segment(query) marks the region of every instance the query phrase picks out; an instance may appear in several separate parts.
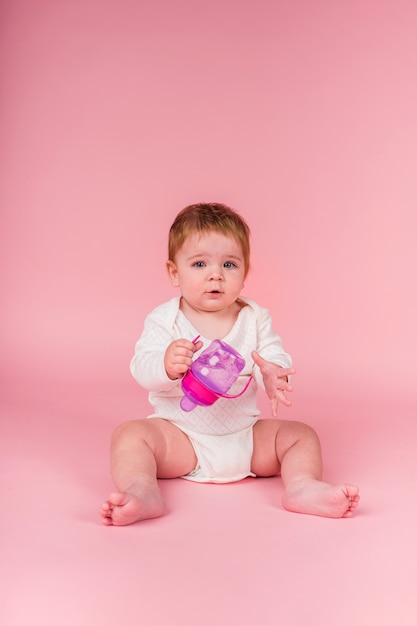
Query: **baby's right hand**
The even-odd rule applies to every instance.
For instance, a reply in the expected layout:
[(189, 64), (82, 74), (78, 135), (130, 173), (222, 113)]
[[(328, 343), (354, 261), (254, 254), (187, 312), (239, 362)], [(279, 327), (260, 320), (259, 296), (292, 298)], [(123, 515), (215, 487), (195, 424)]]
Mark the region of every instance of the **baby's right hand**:
[(186, 339), (179, 339), (172, 342), (168, 347), (165, 353), (164, 364), (167, 375), (172, 380), (180, 378), (187, 372), (191, 365), (193, 356), (196, 351), (200, 350), (203, 345), (202, 340), (194, 343)]

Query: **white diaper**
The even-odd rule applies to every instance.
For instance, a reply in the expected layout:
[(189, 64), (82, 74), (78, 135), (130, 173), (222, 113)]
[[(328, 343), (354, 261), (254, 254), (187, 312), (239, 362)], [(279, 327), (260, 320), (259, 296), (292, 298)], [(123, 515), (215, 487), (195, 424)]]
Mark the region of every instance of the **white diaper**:
[(253, 449), (253, 427), (251, 426), (241, 431), (220, 435), (203, 434), (181, 428), (190, 439), (197, 457), (197, 466), (192, 472), (182, 477), (188, 480), (199, 482), (225, 483), (238, 481), (250, 476), (256, 476), (251, 471), (251, 464)]

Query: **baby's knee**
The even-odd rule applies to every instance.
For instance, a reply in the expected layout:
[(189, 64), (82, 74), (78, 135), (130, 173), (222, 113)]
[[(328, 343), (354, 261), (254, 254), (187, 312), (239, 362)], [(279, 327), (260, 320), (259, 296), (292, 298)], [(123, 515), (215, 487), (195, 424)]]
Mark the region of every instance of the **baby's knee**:
[(148, 424), (147, 420), (132, 420), (123, 423), (117, 426), (113, 432), (112, 437), (112, 444), (118, 444), (124, 441), (144, 436), (146, 432)]
[(309, 425), (303, 422), (295, 421), (290, 423), (293, 425), (295, 434), (300, 438), (306, 439), (317, 440), (318, 442), (318, 436), (315, 430)]

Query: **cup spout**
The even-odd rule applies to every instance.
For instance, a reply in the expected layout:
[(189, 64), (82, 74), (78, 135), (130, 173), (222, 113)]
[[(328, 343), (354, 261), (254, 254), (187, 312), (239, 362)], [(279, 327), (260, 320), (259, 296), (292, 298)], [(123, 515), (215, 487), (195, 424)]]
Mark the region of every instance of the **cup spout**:
[(185, 394), (180, 401), (180, 405), (182, 410), (188, 412), (192, 411), (197, 405), (197, 404), (188, 397)]

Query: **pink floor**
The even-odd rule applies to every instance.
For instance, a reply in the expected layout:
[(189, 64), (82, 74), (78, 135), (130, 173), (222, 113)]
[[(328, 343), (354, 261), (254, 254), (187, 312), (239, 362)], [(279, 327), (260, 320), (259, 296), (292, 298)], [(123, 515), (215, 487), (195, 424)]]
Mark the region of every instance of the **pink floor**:
[(122, 528), (102, 527), (96, 511), (112, 486), (108, 471), (108, 439), (122, 412), (127, 419), (146, 409), (146, 400), (133, 386), (124, 388), (46, 385), (40, 391), (10, 386), (2, 407), (1, 455), (3, 471), (1, 531), (3, 572), (1, 622), (5, 626), (169, 625), (176, 626), (226, 624), (231, 626), (320, 624), (329, 625), (414, 625), (417, 620), (417, 579), (415, 417), (410, 409), (383, 410), (370, 399), (353, 405), (348, 398), (332, 402), (319, 417), (317, 409), (302, 412), (321, 433), (329, 480), (348, 479), (361, 485), (362, 502), (353, 519), (333, 520), (288, 513), (279, 506), (282, 487), (279, 479), (250, 479), (233, 485), (198, 485), (180, 480), (162, 482), (168, 510), (166, 517)]

